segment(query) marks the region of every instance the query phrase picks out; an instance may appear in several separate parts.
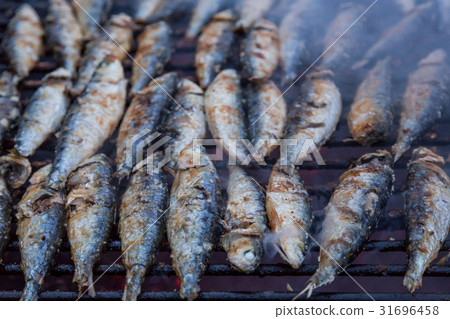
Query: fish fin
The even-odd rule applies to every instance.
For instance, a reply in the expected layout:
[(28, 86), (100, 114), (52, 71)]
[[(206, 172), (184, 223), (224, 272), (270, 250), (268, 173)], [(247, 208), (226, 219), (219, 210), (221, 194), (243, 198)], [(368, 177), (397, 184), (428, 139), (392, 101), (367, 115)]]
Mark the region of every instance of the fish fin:
[(307, 286), (292, 299), (292, 301), (294, 301), (296, 300), (304, 294), (307, 293), (307, 298), (310, 298), (312, 294), (313, 291), (316, 287), (314, 283), (310, 282)]
[(30, 280), (26, 281), (24, 289), (20, 300), (23, 301), (34, 301), (38, 300), (38, 297), (40, 289), (40, 285), (37, 281), (33, 280)]
[(112, 176), (112, 178), (116, 180), (117, 180), (120, 184), (122, 180), (127, 177), (131, 174), (131, 170), (125, 167), (120, 167)]
[(123, 301), (136, 301), (138, 296), (141, 292), (141, 286), (144, 279), (145, 273), (145, 268), (142, 266), (136, 265), (128, 271), (127, 270), (126, 280), (123, 297), (122, 298)]
[(436, 265), (439, 266), (444, 266), (444, 265), (446, 262), (450, 257), (450, 252), (445, 256), (443, 257), (438, 261)]

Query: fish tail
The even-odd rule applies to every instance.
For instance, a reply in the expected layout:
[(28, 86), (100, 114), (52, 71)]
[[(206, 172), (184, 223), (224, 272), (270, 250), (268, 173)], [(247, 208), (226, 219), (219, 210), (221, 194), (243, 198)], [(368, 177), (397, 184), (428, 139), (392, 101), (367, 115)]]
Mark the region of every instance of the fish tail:
[(197, 298), (200, 291), (199, 278), (199, 276), (195, 274), (188, 274), (181, 278), (181, 280), (180, 295), (182, 299), (186, 299), (191, 301)]
[(402, 155), (411, 147), (404, 142), (402, 141), (400, 142), (398, 142), (392, 146), (392, 150), (394, 154), (394, 162), (397, 162), (402, 156)]
[(336, 267), (338, 267), (334, 265), (331, 267), (319, 268), (316, 272), (309, 280), (307, 283), (307, 285), (304, 290), (300, 292), (297, 296), (295, 296), (293, 300), (297, 299), (298, 298), (305, 293), (307, 293), (307, 298), (310, 298), (314, 290), (322, 286), (326, 285), (330, 283), (335, 279), (336, 273)]
[(413, 295), (414, 291), (422, 286), (422, 277), (423, 271), (416, 267), (412, 268), (408, 268), (407, 272), (405, 274), (403, 282), (403, 286)]
[(127, 271), (125, 287), (123, 296), (122, 301), (136, 301), (138, 296), (141, 292), (141, 285), (144, 280), (145, 276), (145, 267), (140, 265), (136, 265)]
[(92, 265), (76, 265), (74, 277), (73, 282), (76, 282), (78, 285), (78, 296), (80, 296), (86, 292), (85, 286), (86, 288), (88, 286), (87, 291), (90, 297), (95, 298), (96, 294), (94, 287), (93, 278), (93, 274)]
[(28, 280), (30, 281), (26, 281), (24, 289), (20, 300), (23, 301), (34, 301), (38, 300), (39, 290), (40, 292), (40, 286), (38, 282), (34, 280)]

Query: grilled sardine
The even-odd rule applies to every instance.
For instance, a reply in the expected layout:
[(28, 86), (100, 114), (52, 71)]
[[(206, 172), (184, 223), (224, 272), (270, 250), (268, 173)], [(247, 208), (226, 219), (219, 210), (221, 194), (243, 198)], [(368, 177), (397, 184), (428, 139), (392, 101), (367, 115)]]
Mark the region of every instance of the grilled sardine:
[(79, 24), (81, 28), (84, 40), (91, 40), (99, 37), (103, 35), (103, 31), (100, 29), (99, 24), (102, 25), (105, 23), (108, 18), (113, 5), (113, 0), (73, 0), (72, 5), (75, 11)]
[(30, 71), (34, 68), (40, 57), (43, 52), (43, 41), (44, 31), (38, 14), (29, 4), (22, 4), (8, 24), (6, 34), (8, 35), (3, 37), (2, 46), (2, 50), (8, 60), (12, 70), (15, 75), (20, 80), (28, 76)]
[(93, 285), (93, 267), (99, 258), (108, 238), (113, 222), (115, 206), (115, 193), (111, 181), (112, 169), (105, 154), (98, 154), (81, 163), (79, 167), (72, 172), (69, 176), (67, 186), (66, 210), (67, 218), (67, 232), (68, 238), (71, 248), (71, 253), (75, 268), (75, 272), (73, 282), (78, 283), (79, 294), (83, 293), (84, 288), (88, 287), (89, 295), (95, 298), (95, 291)]
[(15, 140), (15, 149), (21, 156), (28, 157), (33, 155), (46, 139), (60, 127), (68, 108), (70, 102), (69, 91), (71, 84), (71, 74), (62, 67), (44, 76), (42, 85), (34, 94), (19, 123), (19, 128)]
[(137, 154), (133, 154), (136, 150), (133, 148), (139, 140), (148, 138), (150, 134), (155, 133), (161, 121), (163, 110), (167, 110), (172, 102), (171, 96), (176, 92), (178, 81), (177, 73), (173, 72), (164, 75), (156, 79), (138, 93), (133, 99), (130, 106), (128, 108), (120, 126), (117, 142), (117, 155), (116, 159), (117, 169), (116, 177), (120, 180), (130, 174), (137, 163)]
[(240, 6), (240, 15), (239, 19), (236, 23), (236, 28), (240, 30), (247, 30), (252, 27), (255, 22), (260, 19), (263, 18), (267, 11), (271, 8), (275, 1), (273, 0), (261, 0), (257, 1), (251, 0), (243, 0)]
[(16, 80), (13, 75), (14, 74), (4, 70), (0, 78), (0, 149), (6, 135), (15, 124), (20, 114), (20, 108), (21, 110), (19, 93), (16, 86)]
[(21, 267), (23, 271), (25, 279), (25, 287), (21, 299), (26, 301), (37, 300), (40, 289), (51, 266), (60, 244), (64, 233), (65, 216), (64, 207), (64, 194), (59, 191), (55, 191), (47, 192), (43, 187), (47, 175), (51, 169), (51, 165), (47, 165), (34, 173), (30, 180), (30, 185), (18, 205), (18, 211), (17, 215), (18, 223), (17, 233), (19, 240), (19, 244), (21, 255)]
[(418, 69), (410, 75), (408, 85), (402, 101), (402, 111), (398, 133), (397, 142), (392, 148), (396, 161), (410, 148), (412, 143), (430, 129), (441, 116), (441, 113), (450, 101), (448, 87), (450, 84), (449, 67), (445, 60), (447, 56), (444, 50), (438, 49), (429, 54), (427, 57), (420, 61)]
[(442, 246), (448, 235), (450, 228), (450, 211), (449, 207), (450, 199), (450, 179), (443, 169), (439, 167), (445, 163), (443, 158), (435, 154), (431, 151), (423, 147), (419, 147), (413, 151), (413, 155), (408, 167), (407, 189), (405, 195), (405, 207), (407, 238), (408, 267), (404, 278), (403, 285), (408, 291), (412, 293), (422, 285), (422, 277), (425, 270), (429, 267), (431, 263), (437, 256)]
[(186, 33), (186, 38), (191, 39), (195, 38), (200, 32), (204, 25), (206, 25), (216, 13), (223, 9), (228, 1), (226, 0), (217, 0), (213, 1), (209, 0), (199, 0), (197, 5), (194, 11)]
[(221, 239), (222, 246), (226, 252), (231, 265), (241, 271), (247, 273), (252, 273), (258, 266), (264, 253), (263, 244), (263, 238), (264, 234), (267, 230), (267, 219), (265, 207), (265, 197), (262, 189), (253, 178), (246, 173), (243, 169), (237, 166), (229, 166), (230, 173), (227, 190), (228, 196), (228, 200), (224, 218), (222, 223), (225, 232)]
[(147, 19), (157, 12), (158, 9), (161, 4), (167, 0), (137, 0), (135, 1), (134, 2), (134, 16), (133, 14), (134, 20), (138, 23), (145, 23)]
[(197, 144), (191, 144), (181, 152), (178, 163), (178, 170), (171, 191), (169, 213), (167, 223), (167, 231), (173, 265), (176, 273), (181, 282), (180, 295), (183, 299), (193, 300), (197, 297), (200, 291), (199, 281), (207, 266), (214, 243), (216, 226), (218, 226), (221, 215), (221, 192), (219, 178), (215, 168), (202, 146)]
[(165, 66), (170, 59), (174, 48), (172, 37), (172, 29), (167, 23), (162, 21), (148, 26), (145, 29), (137, 38), (138, 46), (135, 58), (135, 62), (132, 67), (131, 88), (130, 95), (133, 96), (146, 86), (153, 78), (161, 74)]
[(200, 85), (203, 89), (207, 88), (231, 54), (232, 50), (232, 45), (234, 40), (233, 25), (235, 17), (231, 10), (227, 10), (218, 13), (213, 16), (212, 21), (205, 26), (198, 40), (195, 58), (195, 65), (197, 77)]
[(246, 132), (244, 111), (242, 104), (242, 96), (240, 84), (240, 78), (235, 70), (230, 69), (220, 72), (208, 88), (205, 94), (205, 108), (206, 116), (209, 128), (219, 147), (225, 150), (232, 160), (240, 164), (245, 162), (249, 153), (243, 142), (247, 135)]
[(125, 288), (123, 300), (136, 300), (141, 290), (141, 285), (145, 278), (145, 274), (155, 260), (159, 245), (163, 237), (165, 229), (166, 212), (168, 199), (168, 186), (165, 177), (165, 173), (161, 170), (159, 166), (162, 160), (162, 153), (153, 153), (152, 158), (151, 167), (144, 166), (132, 174), (126, 190), (122, 198), (122, 202), (120, 208), (120, 219), (119, 228), (122, 245), (123, 261), (125, 267), (127, 271)]
[(177, 168), (178, 156), (183, 149), (197, 139), (203, 139), (206, 134), (206, 124), (204, 106), (204, 97), (203, 90), (193, 82), (187, 79), (182, 79), (178, 86), (178, 92), (174, 99), (178, 102), (172, 103), (171, 110), (165, 128), (165, 133), (173, 139), (166, 144), (166, 154), (170, 161), (166, 166), (170, 171), (175, 172)]
[(243, 66), (244, 77), (245, 77), (251, 81), (263, 81), (270, 78), (278, 65), (279, 53), (279, 42), (277, 28), (275, 24), (266, 20), (260, 20), (255, 23), (244, 42), (241, 54), (241, 59)]
[(356, 161), (350, 167), (339, 179), (339, 184), (334, 191), (325, 211), (325, 217), (322, 228), (322, 241), (318, 268), (316, 272), (308, 282), (304, 291), (310, 297), (313, 290), (324, 285), (331, 283), (339, 273), (355, 259), (375, 230), (391, 192), (394, 179), (394, 173), (392, 167), (393, 161), (389, 151), (378, 151), (374, 153), (366, 154)]
[(271, 230), (275, 236), (276, 240), (274, 244), (281, 257), (295, 269), (299, 268), (302, 264), (308, 249), (309, 235), (313, 218), (312, 209), (306, 188), (297, 170), (288, 171), (277, 163), (273, 168), (267, 188), (266, 205), (267, 213)]
[(94, 154), (112, 134), (117, 126), (124, 111), (126, 94), (126, 83), (122, 66), (120, 62), (116, 60), (113, 61), (105, 60), (97, 69), (92, 79), (83, 94), (77, 98), (67, 114), (60, 132), (62, 132), (58, 140), (56, 148), (56, 154), (53, 167), (47, 179), (46, 186), (53, 189), (60, 189), (64, 187), (68, 176), (80, 163)]
[(347, 119), (349, 128), (354, 140), (363, 145), (369, 145), (386, 139), (393, 125), (393, 104), (391, 94), (391, 83), (390, 60), (391, 59), (387, 58), (378, 62), (374, 68), (370, 71), (359, 87), (356, 94)]

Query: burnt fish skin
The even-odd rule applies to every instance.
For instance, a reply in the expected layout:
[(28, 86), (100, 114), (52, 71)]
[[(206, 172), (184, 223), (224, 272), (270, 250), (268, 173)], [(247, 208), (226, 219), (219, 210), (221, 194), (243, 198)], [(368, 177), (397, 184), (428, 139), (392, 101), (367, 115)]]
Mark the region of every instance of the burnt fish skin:
[(4, 140), (6, 136), (15, 125), (20, 115), (21, 107), (20, 99), (16, 84), (16, 80), (11, 72), (3, 71), (0, 77), (0, 147)]
[[(357, 59), (361, 58), (364, 53), (364, 48), (366, 47), (368, 30), (367, 23), (363, 17), (356, 28), (352, 28), (346, 32), (350, 25), (356, 21), (363, 13), (366, 9), (366, 7), (362, 5), (353, 3), (346, 3), (341, 5), (338, 14), (329, 26), (324, 39), (324, 49), (329, 49), (324, 53), (321, 65), (322, 69), (329, 69), (334, 71), (345, 70)], [(340, 40), (336, 42), (337, 38)]]
[(358, 69), (379, 59), (381, 59), (396, 51), (404, 51), (404, 48), (410, 46), (418, 36), (418, 34), (422, 34), (425, 30), (429, 30), (433, 23), (433, 14), (435, 7), (433, 1), (428, 2), (416, 7), (406, 16), (395, 25), (386, 31), (380, 38), (365, 54), (361, 61), (358, 62), (353, 65), (353, 69)]
[(178, 90), (175, 99), (177, 102), (173, 102), (171, 108), (165, 128), (165, 133), (172, 138), (166, 145), (165, 152), (169, 159), (169, 163), (166, 164), (166, 168), (173, 174), (178, 166), (178, 156), (184, 148), (195, 140), (205, 138), (206, 134), (206, 123), (204, 105), (204, 92), (197, 84), (187, 79), (182, 79), (178, 85)]
[(283, 259), (290, 264), (291, 267), (297, 269), (302, 265), (306, 254), (308, 250), (309, 236), (313, 219), (312, 207), (307, 190), (302, 179), (297, 170), (289, 170), (285, 168), (278, 162), (274, 166), (267, 186), (266, 205), (267, 212), (270, 228), (276, 240), (274, 243), (275, 248)]
[(77, 1), (72, 1), (72, 5), (76, 14), (79, 24), (81, 28), (84, 40), (91, 40), (99, 37), (104, 33), (97, 24), (103, 25), (108, 18), (112, 8), (113, 4), (113, 0), (75, 0)]
[[(124, 301), (136, 300), (141, 291), (141, 286), (145, 278), (145, 274), (154, 262), (156, 257), (157, 252), (165, 231), (165, 215), (167, 207), (169, 195), (169, 191), (164, 172), (159, 166), (163, 158), (161, 152), (151, 154), (152, 158), (152, 167), (144, 166), (132, 174), (126, 190), (122, 197), (120, 209), (120, 214), (119, 231), (122, 244), (123, 262), (126, 269), (126, 281), (123, 298)], [(147, 170), (151, 168), (150, 172)]]
[(245, 163), (249, 153), (242, 140), (247, 138), (244, 111), (242, 103), (242, 93), (240, 85), (240, 78), (237, 72), (232, 69), (227, 69), (218, 74), (205, 93), (205, 109), (208, 125), (212, 135), (220, 147), (226, 151), (231, 159), (240, 164)]
[(13, 206), (11, 190), (21, 187), (28, 179), (31, 173), (31, 166), (28, 160), (19, 156), (14, 153), (11, 153), (0, 157), (0, 265), (2, 262), (2, 254), (8, 242), (9, 235), (11, 224), (11, 217)]
[(394, 110), (392, 98), (392, 85), (390, 67), (390, 58), (380, 60), (368, 74), (358, 89), (351, 107), (347, 120), (350, 131), (354, 140), (363, 145), (370, 145), (386, 139), (393, 126)]
[(52, 49), (55, 57), (59, 64), (74, 76), (80, 60), (83, 42), (82, 31), (71, 6), (66, 0), (50, 0), (49, 12), (45, 20), (45, 26), (49, 45)]
[(340, 176), (338, 185), (334, 191), (325, 210), (325, 217), (322, 228), (322, 241), (318, 269), (308, 282), (303, 292), (307, 292), (308, 299), (314, 290), (332, 282), (338, 274), (356, 258), (376, 228), (391, 192), (394, 178), (393, 161), (389, 151), (378, 151), (374, 153), (366, 154), (353, 163), (347, 171)]
[(167, 223), (167, 231), (173, 266), (176, 273), (181, 282), (180, 293), (181, 298), (191, 300), (195, 299), (200, 291), (199, 281), (207, 266), (215, 240), (215, 231), (220, 222), (222, 205), (220, 181), (215, 168), (202, 146), (198, 144), (191, 144), (182, 151), (179, 158), (179, 167), (171, 190), (170, 201)]
[(312, 140), (317, 148), (321, 148), (331, 136), (335, 130), (342, 111), (342, 100), (340, 92), (333, 80), (333, 75), (331, 71), (327, 70), (321, 70), (310, 73), (302, 86), (300, 98), (298, 100), (288, 112), (288, 119), (286, 129), (285, 138), (295, 140), (297, 144), (287, 147), (287, 164), (294, 165), (301, 162), (309, 154), (302, 154), (304, 143), (308, 140)]
[(108, 239), (113, 222), (115, 207), (115, 195), (114, 188), (111, 183), (112, 169), (107, 157), (103, 154), (98, 154), (83, 162), (69, 176), (67, 184), (67, 196), (65, 206), (67, 217), (67, 234), (71, 249), (71, 254), (75, 267), (75, 271), (73, 281), (78, 284), (79, 293), (80, 295), (87, 286), (90, 297), (95, 297), (95, 291), (93, 285), (93, 267), (99, 258), (102, 251)]
[(236, 29), (246, 31), (253, 26), (256, 21), (264, 17), (267, 11), (271, 8), (275, 1), (273, 0), (262, 0), (258, 1), (248, 0), (243, 0), (240, 6), (240, 16), (236, 24)]
[(165, 66), (170, 60), (174, 47), (172, 36), (172, 28), (165, 22), (163, 21), (147, 26), (144, 30), (137, 38), (138, 46), (136, 54), (134, 58), (136, 62), (133, 64), (132, 69), (131, 85), (130, 96), (133, 96), (146, 86), (153, 78), (161, 74)]
[(60, 127), (70, 103), (70, 96), (69, 91), (71, 84), (71, 74), (62, 67), (48, 74), (43, 78), (41, 87), (34, 93), (19, 123), (19, 128), (15, 138), (15, 149), (21, 156), (28, 157), (34, 154), (37, 149), (46, 141), (48, 137)]
[(205, 26), (198, 40), (195, 58), (195, 63), (196, 73), (200, 86), (204, 89), (206, 89), (214, 79), (226, 61), (230, 57), (232, 50), (232, 45), (235, 38), (233, 31), (233, 28), (235, 17), (232, 10), (225, 10), (214, 15), (210, 23)]
[(79, 96), (70, 108), (62, 126), (56, 147), (56, 153), (52, 170), (47, 179), (46, 186), (52, 189), (60, 189), (64, 187), (68, 176), (81, 162), (95, 154), (102, 145), (111, 135), (115, 130), (121, 118), (125, 108), (126, 88), (126, 81), (124, 78), (123, 68), (120, 62), (116, 60), (112, 61), (105, 60), (97, 69), (92, 79), (83, 94)]
[(407, 88), (402, 101), (402, 111), (396, 144), (392, 148), (396, 161), (410, 148), (413, 142), (425, 134), (435, 123), (442, 115), (441, 113), (450, 101), (448, 90), (448, 85), (450, 84), (449, 71), (449, 67), (446, 61), (447, 55), (445, 51), (441, 49), (437, 49), (419, 62), (417, 70), (409, 76)]
[(6, 32), (9, 35), (4, 37), (1, 46), (15, 76), (20, 80), (28, 76), (30, 71), (35, 67), (40, 58), (40, 56), (43, 52), (43, 41), (44, 31), (38, 14), (29, 4), (23, 4), (17, 10), (14, 16), (8, 24)]
[(253, 178), (246, 173), (245, 170), (237, 166), (229, 166), (230, 173), (227, 190), (228, 196), (228, 200), (224, 217), (222, 223), (225, 232), (221, 239), (222, 245), (227, 254), (231, 266), (245, 273), (251, 273), (258, 267), (263, 255), (264, 250), (263, 245), (263, 237), (267, 230), (267, 219), (265, 207), (265, 197), (262, 189)]
[(249, 126), (249, 135), (253, 146), (258, 148), (258, 153), (261, 159), (269, 156), (272, 151), (277, 148), (277, 144), (283, 137), (287, 119), (287, 105), (281, 93), (273, 81), (268, 81), (261, 83), (254, 83), (250, 84), (246, 91)]
[[(164, 75), (158, 78), (136, 94), (127, 110), (120, 126), (117, 142), (117, 155), (116, 157), (117, 171), (114, 176), (120, 180), (130, 174), (137, 163), (136, 154), (133, 154), (133, 149), (130, 144), (138, 134), (147, 131), (146, 135), (142, 138), (148, 138), (149, 134), (155, 133), (161, 123), (162, 118), (162, 112), (169, 109), (170, 105), (173, 101), (171, 97), (177, 91), (178, 77), (175, 71)], [(139, 139), (133, 142), (139, 142)]]
[(405, 203), (408, 263), (407, 270), (403, 281), (403, 285), (411, 294), (422, 285), (422, 278), (423, 274), (437, 256), (442, 246), (448, 235), (450, 228), (450, 212), (449, 208), (450, 196), (450, 180), (448, 176), (441, 167), (445, 162), (443, 158), (437, 155), (430, 150), (423, 147), (419, 147), (413, 151), (412, 158), (408, 165), (407, 189), (404, 197)]
[(243, 66), (244, 77), (252, 81), (263, 81), (269, 79), (277, 67), (279, 58), (279, 44), (278, 33), (276, 25), (269, 21), (265, 20), (258, 20), (254, 25), (243, 43), (241, 53), (241, 62)]
[(198, 36), (201, 30), (211, 19), (214, 15), (225, 7), (227, 3), (227, 0), (218, 0), (214, 1), (208, 0), (199, 0), (195, 8), (186, 33), (186, 39), (193, 39)]
[(25, 301), (37, 300), (39, 292), (63, 238), (65, 222), (64, 199), (64, 194), (59, 191), (53, 191), (49, 193), (43, 188), (46, 177), (51, 169), (51, 165), (47, 165), (36, 172), (30, 179), (30, 185), (18, 205), (18, 210), (17, 214), (18, 224), (17, 233), (19, 240), (19, 244), (21, 255), (21, 267), (24, 274), (25, 284), (21, 299)]

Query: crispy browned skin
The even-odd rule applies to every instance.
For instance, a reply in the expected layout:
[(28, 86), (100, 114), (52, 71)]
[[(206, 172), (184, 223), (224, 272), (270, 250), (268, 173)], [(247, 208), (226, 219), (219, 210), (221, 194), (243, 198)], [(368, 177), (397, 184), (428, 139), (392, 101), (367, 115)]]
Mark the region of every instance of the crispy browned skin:
[(374, 68), (370, 71), (359, 87), (356, 94), (347, 119), (349, 128), (354, 140), (363, 145), (369, 145), (386, 139), (393, 125), (393, 104), (391, 94), (391, 83), (390, 60), (391, 59), (387, 58), (378, 62)]
[(260, 147), (258, 151), (261, 159), (270, 155), (273, 150), (277, 148), (277, 145), (283, 136), (286, 124), (287, 116), (287, 106), (282, 94), (277, 87), (272, 81), (269, 80), (262, 83), (251, 83), (247, 89), (247, 102), (249, 129), (249, 134), (253, 147)]
[(17, 77), (20, 80), (28, 76), (30, 71), (34, 68), (40, 57), (43, 51), (43, 41), (44, 31), (39, 17), (36, 11), (29, 4), (24, 4), (19, 7), (14, 16), (8, 24), (7, 31), (8, 36), (4, 36), (2, 44), (2, 50), (6, 56), (13, 72)]
[(208, 125), (213, 137), (215, 138), (219, 146), (227, 152), (230, 158), (240, 164), (245, 163), (247, 157), (249, 153), (242, 140), (247, 137), (246, 130), (244, 112), (242, 104), (242, 94), (240, 84), (240, 78), (238, 74), (235, 70), (230, 69), (220, 72), (208, 88), (205, 94), (205, 109)]
[(178, 161), (179, 168), (171, 190), (169, 212), (167, 223), (167, 231), (171, 252), (172, 262), (176, 273), (181, 282), (180, 295), (183, 299), (193, 300), (197, 297), (200, 291), (199, 281), (207, 266), (212, 249), (215, 242), (215, 231), (220, 219), (222, 202), (220, 184), (216, 169), (201, 145), (196, 144), (187, 146), (181, 153)]
[(204, 105), (204, 97), (203, 90), (193, 82), (187, 79), (182, 79), (178, 86), (178, 91), (175, 97), (176, 102), (173, 102), (171, 108), (165, 128), (165, 133), (173, 139), (166, 144), (166, 154), (169, 158), (169, 162), (165, 165), (171, 172), (175, 172), (177, 168), (178, 156), (183, 149), (197, 139), (203, 139), (206, 134), (206, 125)]
[(447, 237), (450, 229), (450, 211), (449, 207), (450, 199), (450, 180), (447, 174), (439, 166), (444, 164), (444, 159), (434, 153), (430, 150), (423, 147), (419, 147), (413, 151), (413, 155), (411, 160), (408, 165), (408, 169), (407, 190), (405, 194), (405, 207), (407, 238), (408, 267), (404, 278), (403, 285), (411, 294), (422, 285), (422, 277), (424, 272), (438, 255), (443, 243)]
[(80, 24), (84, 40), (90, 40), (102, 36), (103, 32), (97, 24), (103, 25), (106, 21), (109, 15), (113, 5), (113, 0), (76, 0), (76, 2), (72, 0), (72, 5), (75, 11), (79, 24)]
[(318, 269), (309, 281), (304, 291), (310, 297), (313, 290), (324, 285), (331, 283), (339, 273), (355, 259), (363, 248), (365, 243), (375, 231), (379, 219), (383, 211), (391, 192), (394, 178), (393, 161), (389, 151), (378, 151), (374, 153), (366, 154), (356, 161), (350, 167), (339, 179), (339, 184), (334, 191), (327, 207), (322, 228), (322, 242)]
[(121, 179), (129, 175), (138, 161), (143, 160), (137, 158), (137, 151), (136, 146), (147, 138), (157, 130), (162, 118), (162, 112), (168, 109), (173, 101), (171, 97), (176, 91), (177, 87), (178, 77), (175, 72), (171, 72), (156, 79), (138, 93), (133, 99), (130, 106), (128, 108), (120, 126), (117, 142), (117, 154), (116, 158), (117, 170), (116, 177)]
[(25, 279), (25, 287), (22, 295), (21, 300), (37, 300), (39, 291), (50, 268), (63, 237), (65, 220), (64, 203), (64, 196), (61, 192), (55, 191), (48, 192), (43, 189), (43, 185), (47, 175), (50, 171), (52, 165), (48, 165), (37, 171), (30, 179), (30, 185), (18, 205), (18, 211), (17, 216), (18, 222), (17, 233), (19, 240), (19, 244), (21, 255), (21, 267), (23, 271)]
[(260, 0), (256, 1), (252, 0), (243, 0), (240, 6), (240, 17), (236, 24), (236, 28), (240, 30), (247, 30), (252, 27), (255, 22), (259, 19), (261, 19), (270, 8), (275, 1), (273, 0)]
[(224, 219), (222, 223), (225, 232), (221, 239), (222, 246), (226, 252), (231, 265), (241, 271), (247, 273), (251, 273), (258, 267), (264, 252), (263, 247), (263, 238), (264, 234), (267, 230), (267, 219), (264, 202), (265, 202), (265, 197), (262, 189), (253, 178), (246, 173), (243, 169), (237, 166), (229, 166), (230, 176), (227, 190), (228, 196), (228, 200)]
[(132, 174), (128, 185), (126, 191), (122, 197), (122, 202), (120, 208), (120, 216), (119, 231), (122, 244), (123, 260), (124, 265), (127, 271), (123, 300), (136, 300), (141, 291), (141, 285), (145, 278), (145, 274), (155, 260), (159, 245), (163, 237), (165, 229), (166, 212), (169, 195), (168, 185), (165, 178), (165, 174), (161, 168), (162, 154), (159, 152), (151, 155), (153, 162), (147, 164), (152, 166), (144, 166)]
[(215, 1), (207, 0), (199, 0), (197, 5), (194, 11), (186, 33), (186, 38), (191, 39), (195, 38), (200, 32), (204, 25), (208, 23), (212, 17), (224, 7), (225, 7), (228, 1), (226, 0), (213, 0)]
[(312, 209), (306, 188), (297, 170), (288, 170), (277, 164), (273, 168), (267, 188), (266, 205), (270, 228), (275, 236), (276, 240), (274, 244), (281, 257), (295, 269), (299, 268), (302, 264), (308, 249), (309, 235), (313, 218)]
[(135, 62), (132, 66), (131, 88), (130, 95), (133, 96), (146, 86), (155, 77), (161, 74), (165, 66), (170, 60), (174, 47), (172, 36), (172, 29), (166, 22), (162, 21), (148, 26), (145, 29), (137, 38), (138, 46), (136, 54), (134, 58)]
[(195, 60), (195, 65), (197, 77), (200, 85), (203, 89), (207, 88), (231, 54), (233, 40), (234, 42), (233, 24), (235, 20), (235, 16), (231, 10), (225, 10), (214, 15), (210, 23), (205, 26), (199, 38), (196, 51)]
[(56, 148), (56, 154), (52, 170), (47, 179), (46, 186), (53, 189), (62, 189), (66, 182), (68, 176), (81, 162), (95, 154), (105, 141), (109, 138), (116, 128), (124, 112), (126, 92), (126, 81), (124, 78), (123, 68), (120, 62), (116, 60), (113, 61), (105, 60), (97, 69), (92, 79), (83, 94), (77, 98), (67, 114), (60, 132)]
[(59, 64), (69, 71), (72, 76), (74, 76), (79, 63), (83, 42), (81, 27), (76, 19), (71, 5), (65, 0), (50, 0), (49, 12), (45, 20), (45, 24), (48, 42), (54, 53), (55, 57)]
[(95, 298), (95, 291), (93, 285), (93, 267), (99, 258), (109, 236), (113, 221), (115, 206), (115, 193), (111, 181), (112, 169), (105, 154), (98, 154), (85, 161), (69, 176), (67, 186), (66, 210), (67, 218), (67, 232), (68, 238), (71, 248), (71, 254), (75, 267), (75, 271), (73, 281), (78, 284), (79, 294), (83, 293), (84, 288), (88, 287), (89, 295)]
[(85, 52), (80, 62), (80, 66), (78, 72), (78, 76), (71, 92), (74, 96), (79, 95), (86, 87), (98, 66), (103, 61), (106, 56), (113, 59), (118, 59), (121, 63), (131, 49), (133, 42), (133, 20), (127, 15), (122, 13), (117, 15), (113, 15), (106, 25), (105, 29), (107, 33), (100, 37), (89, 42), (86, 47)]
[(444, 50), (438, 49), (429, 54), (428, 56), (419, 62), (419, 67), (415, 72), (410, 75), (408, 85), (402, 101), (402, 111), (396, 144), (392, 148), (396, 161), (411, 147), (412, 143), (423, 135), (426, 131), (430, 129), (441, 116), (444, 107), (447, 107), (450, 100), (448, 90), (448, 85), (450, 84), (449, 67), (446, 61), (447, 55)]
[(19, 93), (16, 86), (16, 81), (14, 78), (13, 74), (4, 70), (0, 78), (0, 147), (5, 138), (5, 136), (10, 130), (14, 125), (20, 114), (20, 100)]

